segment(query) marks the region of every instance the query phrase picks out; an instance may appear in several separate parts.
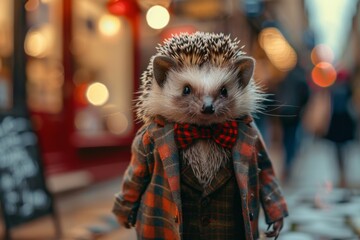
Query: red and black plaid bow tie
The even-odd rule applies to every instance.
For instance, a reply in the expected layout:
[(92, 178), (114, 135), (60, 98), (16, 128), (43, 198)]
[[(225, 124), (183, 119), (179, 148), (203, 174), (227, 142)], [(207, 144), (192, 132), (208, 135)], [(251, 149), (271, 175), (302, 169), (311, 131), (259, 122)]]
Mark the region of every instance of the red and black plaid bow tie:
[(200, 139), (208, 139), (212, 138), (216, 143), (226, 148), (232, 148), (237, 140), (238, 128), (238, 123), (235, 121), (230, 121), (222, 124), (216, 124), (209, 126), (200, 126), (189, 124), (180, 124), (176, 123), (174, 128), (175, 132), (175, 138), (178, 144), (178, 146), (184, 149), (191, 145), (195, 140)]

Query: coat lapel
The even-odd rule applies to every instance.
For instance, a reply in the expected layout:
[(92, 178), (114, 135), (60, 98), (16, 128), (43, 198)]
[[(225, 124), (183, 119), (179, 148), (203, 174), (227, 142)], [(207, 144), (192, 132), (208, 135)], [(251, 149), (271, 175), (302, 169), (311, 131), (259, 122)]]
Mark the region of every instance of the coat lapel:
[(240, 121), (239, 124), (239, 129), (237, 141), (234, 147), (232, 152), (234, 168), (236, 178), (239, 188), (241, 199), (241, 204), (243, 212), (243, 215), (246, 232), (250, 234), (246, 234), (246, 239), (252, 239), (251, 235), (251, 226), (250, 224), (248, 204), (248, 182), (249, 168), (250, 160), (252, 159), (257, 135), (256, 130), (250, 127), (244, 122)]
[(248, 174), (249, 166), (249, 162), (252, 157), (256, 140), (257, 134), (256, 130), (250, 127), (246, 123), (239, 121), (239, 131), (236, 143), (234, 147), (232, 152), (234, 167), (238, 184), (241, 190), (247, 191)]
[(165, 173), (168, 179), (169, 186), (172, 193), (173, 199), (176, 205), (177, 205), (180, 211), (181, 207), (180, 184), (180, 180), (179, 171), (180, 173), (179, 156), (178, 148), (174, 138), (174, 124), (170, 123), (164, 123), (164, 125), (161, 125), (154, 130), (153, 133), (156, 149), (158, 152), (164, 168)]

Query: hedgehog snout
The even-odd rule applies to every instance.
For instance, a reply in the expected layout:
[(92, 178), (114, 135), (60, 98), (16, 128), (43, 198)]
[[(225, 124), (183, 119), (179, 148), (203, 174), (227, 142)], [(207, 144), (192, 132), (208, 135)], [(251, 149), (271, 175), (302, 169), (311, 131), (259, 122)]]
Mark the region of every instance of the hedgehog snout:
[(203, 101), (203, 105), (201, 111), (201, 113), (206, 114), (212, 114), (216, 111), (215, 110), (213, 103), (213, 98), (208, 96), (207, 96), (205, 97), (204, 97)]

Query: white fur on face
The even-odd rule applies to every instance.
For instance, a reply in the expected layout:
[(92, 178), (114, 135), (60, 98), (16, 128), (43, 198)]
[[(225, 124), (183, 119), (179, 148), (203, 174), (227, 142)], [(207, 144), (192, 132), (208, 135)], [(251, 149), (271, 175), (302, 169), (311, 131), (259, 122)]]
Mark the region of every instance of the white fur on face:
[[(222, 68), (206, 65), (201, 67), (195, 66), (185, 67), (179, 71), (169, 71), (166, 82), (162, 88), (155, 83), (152, 84), (152, 90), (149, 94), (148, 100), (144, 103), (144, 107), (149, 115), (153, 116), (160, 115), (173, 122), (190, 123), (201, 125), (207, 125), (226, 121), (257, 110), (258, 103), (261, 98), (257, 89), (252, 80), (246, 87), (240, 87), (236, 72), (227, 68)], [(215, 110), (215, 114), (206, 114), (200, 113), (205, 102), (209, 103), (212, 99)], [(220, 93), (222, 87), (226, 88), (228, 92), (228, 97), (221, 96)], [(183, 90), (185, 86), (189, 86), (192, 92), (188, 95), (184, 95)]]
[(167, 91), (176, 91), (182, 93), (182, 90), (185, 85), (189, 85), (196, 94), (203, 96), (210, 96), (233, 78), (229, 72), (225, 69), (210, 67), (207, 65), (201, 68), (195, 66), (186, 68), (182, 71), (178, 72), (174, 71), (170, 71), (168, 77), (167, 83), (164, 90)]

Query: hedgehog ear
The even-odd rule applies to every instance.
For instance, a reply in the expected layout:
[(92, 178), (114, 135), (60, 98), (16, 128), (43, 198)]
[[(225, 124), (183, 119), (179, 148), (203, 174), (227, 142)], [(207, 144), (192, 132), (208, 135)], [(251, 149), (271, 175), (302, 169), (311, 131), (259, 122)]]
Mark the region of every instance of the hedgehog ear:
[(253, 58), (249, 57), (243, 57), (234, 62), (234, 67), (237, 69), (238, 73), (238, 78), (240, 86), (244, 87), (247, 86), (247, 85), (252, 77), (254, 72), (255, 61)]
[(153, 72), (155, 79), (160, 87), (164, 87), (163, 86), (166, 80), (167, 74), (171, 67), (172, 68), (176, 66), (176, 65), (175, 61), (170, 58), (166, 56), (156, 56), (153, 61)]

